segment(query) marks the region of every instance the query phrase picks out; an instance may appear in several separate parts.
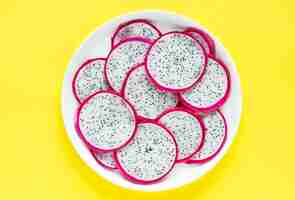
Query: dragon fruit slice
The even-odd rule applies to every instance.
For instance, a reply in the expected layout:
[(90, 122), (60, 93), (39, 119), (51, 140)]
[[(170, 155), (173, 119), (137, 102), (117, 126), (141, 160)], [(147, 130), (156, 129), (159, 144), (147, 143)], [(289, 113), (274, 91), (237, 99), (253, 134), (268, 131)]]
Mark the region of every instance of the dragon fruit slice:
[(176, 95), (170, 93), (166, 93), (158, 91), (150, 82), (148, 77), (145, 72), (144, 65), (138, 65), (130, 70), (124, 83), (123, 90), (123, 96), (132, 104), (136, 111), (138, 116), (143, 119), (154, 119), (167, 109), (172, 108), (176, 106), (178, 101)]
[(143, 184), (149, 184), (157, 182), (161, 180), (168, 175), (173, 168), (177, 159), (178, 149), (174, 138), (171, 134), (166, 128), (161, 125), (151, 121), (147, 122), (141, 122), (138, 124), (138, 128), (134, 137), (130, 143), (126, 146), (119, 150), (115, 154), (115, 160), (119, 169), (124, 177), (136, 183)]
[(184, 31), (189, 34), (194, 38), (203, 46), (205, 50), (208, 55), (215, 56), (215, 44), (213, 39), (205, 32), (197, 28), (188, 28)]
[(160, 89), (166, 91), (179, 92), (184, 91), (192, 87), (201, 77), (204, 72), (207, 62), (207, 56), (202, 46), (193, 38), (189, 35), (185, 33), (179, 32), (170, 32), (163, 35), (157, 40), (153, 44), (148, 53), (146, 57), (146, 70), (149, 76), (155, 85)]
[(115, 32), (112, 38), (112, 45), (114, 46), (120, 42), (129, 38), (137, 37), (141, 37), (146, 39), (152, 42), (158, 38), (161, 34), (161, 33), (157, 27), (153, 25), (150, 21), (143, 19), (135, 19), (137, 20), (132, 20), (120, 25)]
[(204, 144), (198, 152), (192, 157), (190, 159), (187, 163), (203, 163), (207, 162), (216, 156), (220, 151), (224, 145), (227, 135), (227, 126), (226, 121), (223, 115), (220, 111), (216, 111), (211, 113), (210, 113), (204, 117), (203, 118), (204, 123), (206, 131), (205, 132), (205, 139)]
[(190, 111), (182, 108), (175, 108), (165, 112), (159, 117), (158, 121), (162, 124), (172, 133), (176, 140), (179, 149), (179, 153), (177, 162), (182, 162), (186, 161), (196, 153), (201, 147), (204, 141), (204, 126), (201, 118), (196, 115)]
[(135, 132), (136, 128), (136, 119), (135, 112), (129, 103), (124, 99), (118, 95), (112, 92), (102, 91), (103, 92), (98, 92), (89, 97), (82, 103), (78, 109), (77, 116), (76, 127), (78, 132), (80, 136), (84, 141), (92, 150), (104, 152), (112, 151), (122, 147), (126, 145), (132, 138)]
[(97, 162), (99, 164), (104, 167), (108, 169), (115, 170), (113, 169), (117, 169), (116, 166), (116, 164), (114, 158), (114, 154), (113, 152), (109, 152), (103, 153), (91, 151), (91, 152), (93, 156)]
[(107, 90), (108, 86), (107, 82), (104, 76), (104, 72), (105, 59), (103, 58), (93, 58), (95, 59), (90, 59), (83, 63), (77, 70), (72, 83), (72, 87), (73, 93), (78, 102), (80, 103), (88, 97), (96, 92), (103, 90)]
[(105, 72), (105, 76), (110, 87), (117, 92), (120, 92), (122, 88), (123, 82), (126, 77), (128, 71), (133, 67), (144, 62), (145, 56), (151, 44), (148, 41), (141, 38), (131, 38), (133, 39), (128, 39), (121, 42), (114, 47), (110, 52), (107, 58), (104, 71)]
[(224, 104), (227, 99), (229, 95), (230, 87), (230, 77), (229, 72), (224, 64), (220, 61), (213, 57), (209, 57), (207, 67), (205, 73), (202, 78), (198, 83), (194, 85), (194, 87), (184, 93), (180, 94), (180, 98), (183, 104), (194, 110), (205, 112), (213, 111), (217, 109)]

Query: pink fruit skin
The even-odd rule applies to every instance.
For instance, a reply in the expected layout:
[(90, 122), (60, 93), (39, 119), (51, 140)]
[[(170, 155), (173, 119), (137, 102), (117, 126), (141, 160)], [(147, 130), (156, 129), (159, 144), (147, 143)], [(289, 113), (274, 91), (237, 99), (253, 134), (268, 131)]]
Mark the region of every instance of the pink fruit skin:
[(116, 93), (110, 90), (106, 90), (104, 91), (100, 91), (90, 96), (83, 101), (78, 108), (75, 121), (75, 128), (79, 136), (82, 140), (88, 147), (90, 149), (95, 152), (110, 152), (121, 148), (127, 145), (133, 138), (137, 129), (137, 123), (135, 123), (135, 128), (134, 129), (130, 138), (123, 144), (115, 148), (111, 149), (105, 149), (99, 148), (94, 146), (89, 142), (87, 140), (84, 136), (80, 128), (79, 121), (81, 109), (82, 109), (85, 103), (86, 103), (94, 96), (101, 93), (108, 93), (117, 96), (121, 97), (127, 103), (131, 109), (134, 117), (135, 122), (137, 118), (136, 113), (134, 109), (130, 103), (125, 99)]
[[(117, 46), (114, 44), (114, 40), (119, 31), (123, 28), (131, 24), (136, 23), (144, 23), (148, 25), (157, 31), (157, 32), (159, 36), (159, 38), (162, 34), (160, 30), (148, 20), (144, 19), (134, 19), (136, 20), (132, 20), (122, 24), (118, 26), (118, 27), (111, 38), (111, 41), (112, 47)], [(154, 42), (152, 41), (148, 40), (150, 41), (148, 42)], [(134, 38), (133, 36), (132, 38)]]
[[(225, 135), (222, 142), (220, 146), (216, 152), (210, 156), (204, 159), (198, 160), (193, 160), (191, 159), (186, 162), (186, 163), (191, 164), (202, 164), (207, 162), (211, 160), (220, 152), (224, 145), (226, 141), (228, 136), (226, 135), (228, 134), (227, 131), (228, 130), (226, 121), (224, 116), (219, 109), (218, 111), (217, 109), (218, 114), (219, 113), (223, 120), (225, 125)], [(206, 132), (205, 133), (206, 135)]]
[(218, 58), (214, 58), (211, 56), (207, 56), (210, 58), (214, 60), (223, 67), (224, 70), (226, 74), (227, 78), (228, 86), (225, 93), (223, 98), (222, 98), (214, 104), (212, 106), (208, 107), (196, 107), (192, 105), (184, 99), (182, 95), (180, 92), (179, 98), (182, 104), (186, 107), (197, 112), (202, 112), (206, 113), (214, 111), (221, 107), (226, 101), (228, 99), (230, 92), (231, 88), (231, 84), (230, 75), (229, 71), (226, 66), (222, 61), (217, 59)]
[(171, 172), (175, 165), (177, 160), (179, 151), (178, 152), (178, 147), (176, 141), (174, 137), (168, 129), (162, 125), (157, 122), (153, 120), (144, 120), (146, 121), (139, 122), (139, 124), (150, 123), (155, 124), (166, 130), (166, 131), (172, 138), (174, 145), (175, 143), (176, 149), (176, 154), (174, 162), (169, 170), (162, 176), (156, 179), (148, 181), (138, 179), (134, 177), (129, 175), (124, 169), (121, 165), (118, 159), (117, 153), (115, 150), (114, 157), (117, 168), (118, 168), (122, 175), (124, 177), (128, 180), (132, 181), (133, 183), (145, 185), (156, 183), (161, 181)]
[[(144, 66), (144, 64), (139, 64), (135, 66), (130, 69), (127, 73), (126, 77), (123, 82), (122, 89), (121, 93), (120, 93), (124, 99), (128, 99), (126, 97), (125, 91), (128, 79), (131, 73), (138, 68)], [(138, 113), (137, 115), (137, 120), (140, 121), (145, 121), (152, 120), (143, 116), (140, 116)], [(179, 100), (179, 96), (177, 95), (175, 95), (177, 103), (176, 102), (176, 106), (178, 105), (180, 101)], [(157, 89), (156, 86), (155, 89)], [(151, 83), (153, 86), (152, 82)]]
[(106, 61), (106, 58), (92, 58), (94, 59), (89, 59), (84, 62), (78, 69), (76, 72), (72, 81), (72, 91), (76, 100), (77, 100), (80, 105), (81, 103), (82, 102), (78, 96), (77, 91), (76, 93), (76, 88), (75, 83), (77, 79), (78, 75), (83, 68), (84, 70), (84, 66), (85, 67), (90, 63), (95, 61), (100, 60)]
[[(152, 43), (148, 40), (144, 38), (138, 37), (132, 37), (134, 38), (130, 38), (122, 41), (113, 47), (112, 48), (107, 56), (106, 61), (104, 67), (104, 75), (107, 82), (111, 90), (115, 91), (111, 84), (111, 82), (107, 74), (107, 63), (111, 54), (115, 48), (116, 48), (122, 44), (129, 41), (140, 41), (151, 45)], [(123, 86), (122, 84), (120, 91), (122, 91)], [(122, 93), (123, 92), (120, 92), (120, 96)], [(142, 63), (137, 63), (140, 64), (144, 64)]]
[[(105, 164), (103, 162), (96, 158), (95, 153), (95, 152), (90, 149), (91, 150), (89, 150), (92, 155), (98, 164), (105, 168), (110, 170), (114, 170), (118, 168), (115, 167), (112, 167)], [(114, 155), (113, 156), (114, 158)]]
[(156, 120), (159, 124), (160, 122), (161, 117), (162, 117), (168, 113), (176, 111), (182, 111), (190, 114), (195, 117), (200, 124), (202, 131), (201, 135), (201, 140), (200, 144), (199, 144), (194, 152), (189, 156), (183, 159), (177, 159), (176, 163), (182, 163), (187, 161), (195, 154), (201, 149), (204, 143), (205, 135), (205, 126), (203, 122), (203, 121), (200, 116), (190, 110), (183, 107), (177, 107), (165, 111), (160, 114)]
[(186, 29), (185, 30), (184, 32), (188, 33), (188, 34), (192, 32), (193, 32), (197, 33), (202, 36), (208, 45), (208, 46), (210, 50), (210, 55), (214, 57), (215, 57), (216, 52), (215, 51), (215, 43), (214, 41), (209, 34), (197, 28), (191, 27), (190, 27)]
[[(188, 33), (176, 31), (172, 31), (164, 34), (156, 40), (155, 41), (149, 49), (146, 55), (145, 60), (145, 67), (147, 74), (149, 77), (151, 81), (159, 90), (163, 91), (176, 93), (185, 91), (191, 88), (201, 79), (204, 74), (208, 59), (207, 60), (207, 55), (203, 46), (190, 35)], [(164, 36), (170, 34), (175, 34), (173, 33), (181, 34), (185, 35), (193, 39), (200, 47), (201, 48), (205, 58), (205, 62), (201, 72), (200, 71), (199, 77), (195, 80), (193, 84), (187, 87), (179, 89), (175, 89), (166, 87), (161, 85), (155, 80), (153, 78), (148, 69), (148, 66), (147, 59), (151, 49), (157, 42), (160, 39)]]

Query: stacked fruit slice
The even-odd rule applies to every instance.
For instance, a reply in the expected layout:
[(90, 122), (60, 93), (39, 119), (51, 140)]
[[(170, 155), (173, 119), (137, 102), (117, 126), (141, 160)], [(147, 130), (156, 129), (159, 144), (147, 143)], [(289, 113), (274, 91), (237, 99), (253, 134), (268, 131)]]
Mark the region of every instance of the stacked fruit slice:
[(226, 102), (230, 93), (230, 74), (225, 64), (217, 58), (214, 41), (206, 32), (194, 27), (163, 33), (151, 21), (144, 19), (136, 19), (119, 25), (111, 37), (111, 49), (106, 57), (88, 58), (82, 65), (78, 66), (72, 82), (73, 94), (78, 104), (75, 125), (77, 132), (97, 162), (108, 170), (118, 171), (127, 179), (138, 184), (151, 184), (163, 180), (179, 163), (188, 164), (204, 164), (216, 156), (222, 149), (227, 137), (227, 123), (220, 109)]

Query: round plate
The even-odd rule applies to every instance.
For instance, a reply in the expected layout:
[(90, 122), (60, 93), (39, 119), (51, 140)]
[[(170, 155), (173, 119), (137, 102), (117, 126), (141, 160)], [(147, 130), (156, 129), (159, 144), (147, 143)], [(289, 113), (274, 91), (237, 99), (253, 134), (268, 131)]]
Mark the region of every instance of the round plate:
[(62, 113), (65, 126), (68, 135), (75, 149), (83, 161), (98, 174), (114, 184), (130, 189), (146, 191), (159, 191), (171, 189), (179, 187), (197, 180), (211, 169), (222, 159), (232, 143), (239, 126), (242, 106), (242, 99), (239, 76), (232, 58), (225, 48), (217, 38), (209, 34), (214, 39), (216, 46), (216, 56), (220, 59), (227, 65), (231, 75), (232, 86), (229, 98), (225, 105), (221, 109), (228, 123), (228, 138), (221, 152), (212, 160), (202, 165), (196, 165), (178, 164), (168, 177), (161, 182), (150, 185), (143, 185), (135, 184), (125, 179), (119, 174), (108, 170), (104, 168), (97, 163), (76, 132), (74, 126), (75, 111), (76, 111), (78, 104), (72, 92), (71, 84), (76, 70), (86, 59), (97, 57), (106, 57), (111, 48), (111, 37), (118, 25), (129, 20), (137, 19), (141, 18), (151, 20), (160, 30), (163, 33), (170, 31), (181, 30), (187, 27), (196, 27), (207, 32), (207, 30), (191, 19), (178, 15), (174, 13), (158, 11), (143, 11), (133, 13), (115, 18), (101, 26), (84, 41), (80, 47), (75, 53), (70, 62), (67, 70), (65, 74), (62, 91)]

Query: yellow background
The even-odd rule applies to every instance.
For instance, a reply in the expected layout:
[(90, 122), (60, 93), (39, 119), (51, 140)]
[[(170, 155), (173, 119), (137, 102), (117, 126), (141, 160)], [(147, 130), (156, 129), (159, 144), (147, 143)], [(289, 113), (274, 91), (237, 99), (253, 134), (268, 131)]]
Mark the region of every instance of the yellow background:
[[(231, 0), (175, 1), (171, 0), (143, 1), (123, 1), (114, 0), (100, 1), (96, 0), (68, 1), (54, 0), (42, 1), (0, 0), (0, 117), (0, 200), (37, 199), (105, 200), (122, 199), (133, 200), (192, 199), (247, 199), (295, 199), (295, 75), (295, 2), (291, 0), (251, 0), (245, 1)], [(242, 120), (238, 135), (230, 151), (214, 170), (197, 182), (173, 191), (149, 194), (125, 190), (113, 185), (98, 176), (83, 163), (74, 151), (65, 133), (60, 110), (61, 88), (64, 74), (68, 63), (75, 50), (80, 44), (96, 27), (115, 16), (141, 9), (163, 9), (177, 12), (197, 20), (221, 40), (231, 53), (236, 61), (241, 80), (244, 97)]]

